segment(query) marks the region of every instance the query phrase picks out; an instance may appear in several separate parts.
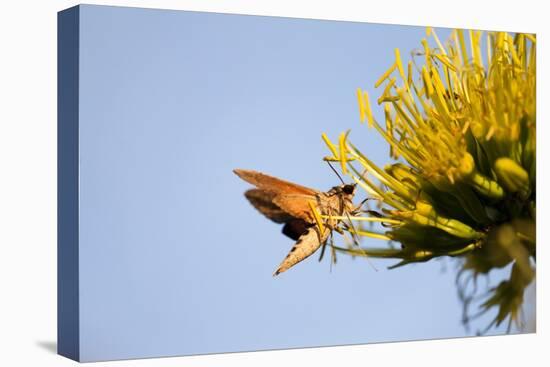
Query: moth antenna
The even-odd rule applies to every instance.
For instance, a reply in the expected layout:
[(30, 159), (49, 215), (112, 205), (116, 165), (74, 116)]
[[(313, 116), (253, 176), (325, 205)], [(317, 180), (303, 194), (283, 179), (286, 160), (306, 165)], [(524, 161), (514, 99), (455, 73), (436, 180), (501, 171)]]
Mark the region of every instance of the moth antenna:
[(330, 161), (326, 161), (327, 163), (333, 171), (337, 176), (342, 183), (343, 184), (345, 185), (345, 183), (341, 176), (339, 174), (336, 170), (332, 165)]

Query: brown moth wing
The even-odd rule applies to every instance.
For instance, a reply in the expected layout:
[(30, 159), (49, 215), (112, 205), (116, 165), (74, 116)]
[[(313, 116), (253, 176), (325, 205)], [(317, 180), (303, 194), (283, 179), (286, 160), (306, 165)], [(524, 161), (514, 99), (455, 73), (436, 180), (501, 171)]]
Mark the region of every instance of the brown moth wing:
[(297, 218), (293, 218), (284, 225), (282, 229), (282, 233), (293, 240), (296, 241), (304, 234), (307, 232), (310, 227), (314, 225), (307, 222), (301, 219)]
[(232, 171), (242, 179), (263, 190), (275, 193), (292, 194), (298, 194), (315, 196), (319, 191), (309, 188), (277, 178), (256, 171), (250, 170), (236, 169)]
[(328, 239), (329, 231), (326, 230), (322, 237), (320, 239), (318, 227), (314, 226), (309, 228), (307, 232), (300, 237), (280, 265), (273, 275), (276, 276), (290, 268), (310, 256)]
[(302, 234), (304, 234), (311, 225), (302, 219), (296, 218), (292, 216), (273, 203), (273, 200), (276, 194), (259, 189), (251, 189), (245, 192), (245, 196), (254, 207), (261, 213), (269, 219), (277, 223), (286, 223), (282, 230), (285, 235), (296, 241)]
[(278, 194), (272, 201), (283, 210), (288, 213), (292, 216), (296, 218), (300, 218), (309, 223), (316, 223), (311, 210), (310, 202), (316, 207), (317, 200), (315, 196), (306, 195), (286, 194)]
[(268, 218), (277, 223), (285, 223), (295, 218), (284, 211), (280, 207), (273, 203), (273, 199), (277, 195), (271, 192), (259, 189), (251, 189), (245, 192), (245, 196), (254, 207), (261, 213)]

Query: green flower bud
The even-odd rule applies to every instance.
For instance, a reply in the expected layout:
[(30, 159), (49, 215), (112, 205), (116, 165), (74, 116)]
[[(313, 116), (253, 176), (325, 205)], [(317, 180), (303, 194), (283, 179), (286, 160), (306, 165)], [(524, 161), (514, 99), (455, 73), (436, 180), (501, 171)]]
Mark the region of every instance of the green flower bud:
[(513, 160), (502, 156), (501, 158), (497, 159), (494, 165), (495, 172), (499, 181), (508, 191), (513, 193), (518, 192), (527, 192), (529, 189), (529, 176), (526, 170)]
[(475, 170), (475, 163), (473, 158), (471, 154), (467, 153), (465, 153), (460, 162), (459, 170), (460, 172), (463, 177), (467, 177), (471, 175)]
[(500, 199), (504, 196), (504, 192), (498, 183), (486, 177), (476, 170), (475, 160), (472, 155), (466, 152), (459, 162), (458, 171), (461, 177), (473, 187), (479, 193), (487, 197), (495, 199)]

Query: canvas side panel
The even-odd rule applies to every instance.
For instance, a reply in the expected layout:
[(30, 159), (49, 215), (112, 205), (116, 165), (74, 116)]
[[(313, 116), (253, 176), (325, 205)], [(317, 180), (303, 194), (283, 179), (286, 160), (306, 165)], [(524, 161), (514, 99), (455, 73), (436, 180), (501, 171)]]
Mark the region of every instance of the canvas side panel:
[(58, 12), (58, 153), (58, 215), (57, 274), (57, 342), (58, 354), (79, 361), (79, 255), (78, 226), (79, 220), (78, 203), (79, 195), (79, 145), (78, 140), (79, 110), (79, 7), (75, 7)]

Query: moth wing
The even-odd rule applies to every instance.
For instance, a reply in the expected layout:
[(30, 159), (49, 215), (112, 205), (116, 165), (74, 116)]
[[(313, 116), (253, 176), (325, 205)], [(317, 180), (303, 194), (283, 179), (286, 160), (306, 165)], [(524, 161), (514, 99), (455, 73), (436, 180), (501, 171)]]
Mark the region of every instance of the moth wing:
[(282, 233), (293, 240), (296, 241), (304, 234), (307, 232), (310, 227), (314, 225), (303, 220), (298, 218), (293, 218), (284, 225), (282, 229)]
[(289, 214), (293, 217), (301, 219), (309, 223), (316, 223), (313, 215), (311, 211), (310, 203), (316, 205), (316, 197), (311, 195), (285, 195), (279, 194), (274, 197), (273, 202), (284, 211)]
[(283, 210), (272, 201), (277, 196), (274, 193), (267, 191), (259, 189), (251, 189), (245, 192), (245, 196), (254, 207), (262, 214), (273, 221), (277, 223), (286, 223), (294, 218), (289, 214)]
[(317, 190), (306, 187), (287, 181), (255, 171), (251, 170), (236, 169), (232, 171), (245, 181), (263, 190), (277, 193), (298, 194), (315, 196), (318, 192)]

